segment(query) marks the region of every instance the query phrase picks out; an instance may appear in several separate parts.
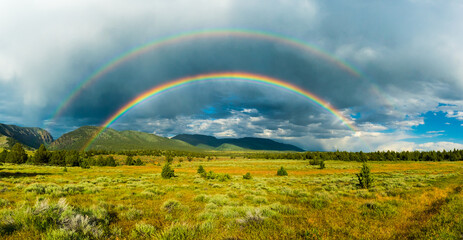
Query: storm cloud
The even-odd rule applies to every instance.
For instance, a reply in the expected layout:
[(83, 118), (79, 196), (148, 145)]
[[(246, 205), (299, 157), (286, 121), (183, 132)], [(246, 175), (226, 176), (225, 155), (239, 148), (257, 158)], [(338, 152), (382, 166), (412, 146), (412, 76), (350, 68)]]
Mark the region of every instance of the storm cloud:
[[(344, 123), (324, 109), (307, 99), (280, 89), (248, 83), (225, 81), (193, 84), (154, 97), (130, 111), (111, 126), (117, 129), (139, 130), (169, 136), (181, 133), (209, 134), (219, 137), (265, 137), (295, 144), (308, 150), (328, 150), (441, 149), (461, 146), (463, 139), (454, 137), (456, 131), (462, 133), (463, 115), (463, 71), (461, 67), (463, 46), (462, 12), (463, 4), (458, 1), (397, 1), (391, 2), (365, 1), (342, 2), (307, 0), (285, 1), (281, 0), (261, 1), (228, 0), (214, 1), (161, 0), (151, 1), (32, 1), (20, 0), (0, 3), (0, 65), (0, 122), (19, 125), (45, 127), (56, 137), (79, 126), (100, 124), (137, 95), (160, 84), (183, 77), (214, 72), (248, 72), (277, 78), (301, 87), (318, 96), (340, 111), (358, 131), (352, 132)], [(197, 38), (166, 45), (140, 55), (111, 70), (85, 89), (73, 100), (58, 119), (52, 117), (57, 108), (81, 82), (117, 56), (133, 48), (166, 37), (189, 31), (238, 28), (272, 32), (303, 41), (358, 69), (360, 77), (353, 75), (329, 61), (290, 45), (263, 39), (228, 36)], [(441, 135), (432, 137), (427, 132), (435, 131)], [(447, 128), (446, 123), (453, 124), (454, 128)]]

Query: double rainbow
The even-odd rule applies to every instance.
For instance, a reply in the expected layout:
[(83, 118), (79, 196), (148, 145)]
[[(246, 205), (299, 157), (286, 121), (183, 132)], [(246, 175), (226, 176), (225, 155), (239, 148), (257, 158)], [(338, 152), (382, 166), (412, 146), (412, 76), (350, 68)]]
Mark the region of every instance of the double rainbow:
[(299, 95), (308, 99), (315, 104), (323, 108), (339, 119), (350, 129), (356, 133), (356, 128), (350, 123), (351, 121), (342, 115), (339, 110), (338, 110), (322, 99), (314, 94), (308, 91), (290, 83), (275, 78), (244, 72), (220, 72), (193, 76), (177, 79), (154, 87), (144, 92), (136, 97), (126, 104), (110, 117), (102, 124), (100, 129), (87, 143), (84, 147), (84, 150), (88, 150), (92, 144), (98, 137), (106, 129), (130, 110), (140, 104), (146, 101), (152, 97), (175, 89), (181, 87), (196, 83), (210, 81), (238, 81), (271, 86)]
[(161, 47), (168, 45), (195, 39), (205, 38), (226, 37), (249, 38), (275, 42), (297, 48), (314, 55), (334, 65), (356, 77), (361, 77), (360, 72), (347, 63), (335, 57), (315, 46), (298, 39), (269, 32), (258, 31), (245, 29), (210, 29), (208, 30), (192, 31), (166, 37), (141, 45), (124, 52), (103, 65), (89, 76), (80, 82), (57, 108), (53, 114), (52, 118), (55, 119), (62, 115), (65, 109), (79, 96), (82, 91), (104, 75), (126, 62), (138, 56)]

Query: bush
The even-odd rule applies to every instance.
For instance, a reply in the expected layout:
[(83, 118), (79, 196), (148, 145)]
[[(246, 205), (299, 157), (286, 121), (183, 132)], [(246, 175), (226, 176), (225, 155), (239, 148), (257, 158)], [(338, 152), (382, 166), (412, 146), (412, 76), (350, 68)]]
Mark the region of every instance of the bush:
[(166, 201), (165, 201), (161, 207), (161, 209), (170, 213), (176, 210), (180, 209), (181, 205), (181, 203), (176, 200), (170, 199)]
[(231, 179), (231, 176), (228, 174), (221, 174), (215, 173), (212, 171), (208, 171), (210, 172), (205, 172), (201, 174), (201, 178), (202, 177), (206, 179), (216, 179), (222, 182), (226, 181)]
[(270, 209), (279, 213), (284, 214), (290, 215), (291, 214), (296, 214), (297, 212), (298, 211), (289, 206), (282, 205), (281, 203), (277, 202), (270, 205)]
[(319, 165), (321, 160), (320, 161), (317, 159), (311, 159), (310, 161), (309, 159), (309, 164), (312, 165)]
[(8, 153), (8, 151), (4, 149), (0, 154), (0, 163), (4, 163), (6, 160)]
[[(178, 225), (172, 225), (168, 230), (164, 232), (161, 239), (173, 239), (171, 240), (178, 239), (198, 239), (199, 236), (195, 236), (196, 234), (196, 230), (195, 228), (191, 229), (184, 225), (176, 224)], [(205, 237), (203, 236), (201, 236), (201, 237)]]
[(132, 156), (127, 156), (125, 163), (126, 165), (131, 166), (135, 165), (135, 161), (133, 160)]
[(136, 162), (135, 160), (135, 165), (138, 166), (143, 166), (144, 165), (143, 161), (139, 158), (137, 158)]
[(134, 229), (132, 231), (131, 235), (133, 239), (153, 239), (156, 235), (156, 228), (153, 226), (149, 224), (141, 223), (137, 224), (136, 224)]
[(357, 177), (359, 182), (358, 186), (361, 188), (365, 188), (366, 189), (371, 187), (373, 182), (373, 179), (370, 173), (370, 169), (366, 163), (363, 163), (363, 165), (360, 171), (360, 173), (356, 174)]
[(15, 143), (10, 152), (6, 155), (6, 157), (5, 161), (10, 163), (21, 164), (25, 163), (28, 159), (28, 155), (26, 153), (24, 149), (20, 143)]
[(245, 217), (241, 219), (237, 219), (237, 222), (240, 224), (244, 226), (251, 225), (261, 225), (265, 219), (261, 210), (257, 208), (252, 211), (248, 211)]
[(266, 198), (261, 196), (258, 196), (253, 198), (253, 202), (257, 204), (263, 204), (267, 203), (267, 199)]
[(143, 211), (133, 208), (132, 208), (128, 210), (122, 215), (128, 220), (137, 220), (142, 218), (143, 216)]
[(384, 203), (374, 202), (369, 202), (364, 204), (360, 206), (362, 216), (368, 216), (374, 218), (384, 219), (385, 218), (389, 218), (397, 214), (397, 203), (392, 201), (382, 202)]
[(333, 195), (330, 194), (326, 192), (316, 192), (309, 202), (310, 206), (316, 209), (322, 209), (329, 205), (333, 199)]
[(173, 161), (173, 157), (169, 155), (167, 155), (166, 154), (165, 159), (167, 163), (172, 163)]
[(324, 169), (325, 167), (325, 163), (322, 159), (319, 163), (319, 167), (320, 169)]
[(198, 174), (202, 174), (206, 172), (203, 166), (201, 164), (198, 168), (197, 172)]
[(163, 168), (161, 174), (162, 178), (167, 179), (171, 179), (169, 178), (175, 177), (174, 170), (171, 168), (170, 163), (166, 163)]
[(83, 159), (80, 163), (81, 168), (86, 169), (90, 169), (90, 165), (88, 159)]
[(99, 208), (80, 211), (68, 205), (63, 197), (55, 204), (49, 204), (48, 200), (38, 201), (34, 207), (30, 208), (22, 208), (16, 211), (17, 218), (21, 218), (24, 223), (28, 226), (32, 226), (37, 230), (43, 232), (47, 232), (46, 239), (97, 239), (102, 238), (104, 234), (104, 230), (112, 221), (106, 209)]
[(277, 176), (288, 176), (288, 174), (286, 170), (285, 171), (284, 167), (281, 167), (277, 172)]
[(199, 202), (208, 202), (210, 198), (206, 195), (202, 194), (199, 195), (194, 198), (194, 201)]
[(41, 144), (39, 148), (36, 152), (34, 156), (33, 161), (36, 164), (45, 164), (49, 162), (50, 156), (49, 152), (47, 150), (43, 144)]
[(250, 173), (249, 172), (247, 173), (244, 175), (243, 174), (243, 179), (250, 180), (248, 179), (252, 179), (252, 177)]

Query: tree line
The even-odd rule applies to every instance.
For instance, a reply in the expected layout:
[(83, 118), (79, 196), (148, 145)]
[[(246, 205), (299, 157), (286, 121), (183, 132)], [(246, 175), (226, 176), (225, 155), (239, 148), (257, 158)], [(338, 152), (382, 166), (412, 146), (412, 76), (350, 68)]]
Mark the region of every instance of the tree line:
[(352, 161), (364, 162), (367, 161), (463, 161), (463, 150), (454, 149), (450, 151), (442, 150), (444, 151), (404, 151), (400, 152), (390, 151), (380, 151), (365, 153), (361, 151), (357, 152), (338, 151), (334, 152), (287, 152), (279, 153), (273, 152), (251, 153), (245, 155), (244, 157), (252, 159), (283, 159), (306, 160), (329, 160)]
[[(86, 168), (92, 166), (117, 166), (117, 162), (111, 154), (126, 155), (125, 165), (143, 165), (141, 158), (133, 159), (133, 156), (164, 156), (167, 162), (172, 162), (174, 157), (180, 158), (185, 157), (189, 162), (196, 158), (205, 158), (212, 159), (211, 155), (207, 155), (202, 153), (175, 151), (148, 150), (116, 152), (103, 150), (78, 151), (68, 150), (48, 151), (43, 144), (35, 152), (33, 156), (28, 156), (23, 146), (19, 143), (15, 143), (10, 151), (4, 149), (0, 154), (0, 163), (5, 162), (9, 163), (22, 164), (26, 163), (40, 165), (71, 166), (80, 166)], [(381, 151), (365, 153), (361, 151), (357, 152), (335, 151), (337, 152), (261, 152), (244, 154), (244, 158), (255, 159), (280, 159), (309, 160), (311, 164), (322, 167), (324, 160), (357, 161), (361, 162), (372, 161), (463, 161), (463, 150), (453, 150), (449, 151), (430, 151), (426, 152), (414, 151), (405, 151), (401, 152), (389, 151)], [(230, 157), (234, 160), (234, 154)]]
[(0, 162), (12, 163), (17, 164), (26, 164), (43, 165), (66, 166), (80, 166), (86, 168), (90, 166), (117, 166), (115, 159), (111, 156), (106, 157), (100, 156), (97, 158), (91, 158), (84, 153), (77, 151), (66, 150), (52, 151), (47, 150), (44, 145), (41, 145), (38, 150), (36, 150), (33, 156), (28, 156), (22, 145), (20, 143), (16, 143), (11, 149), (10, 151), (4, 149), (0, 154)]

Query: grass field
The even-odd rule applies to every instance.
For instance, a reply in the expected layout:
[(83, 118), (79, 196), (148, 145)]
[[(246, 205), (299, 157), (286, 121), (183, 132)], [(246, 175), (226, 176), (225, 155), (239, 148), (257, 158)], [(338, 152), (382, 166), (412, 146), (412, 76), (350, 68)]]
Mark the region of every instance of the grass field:
[[(208, 161), (179, 162), (177, 158), (172, 165), (177, 177), (163, 180), (160, 175), (164, 159), (145, 159), (147, 166), (93, 167), (89, 169), (62, 167), (15, 165), (0, 165), (0, 234), (3, 239), (193, 239), (463, 239), (463, 162), (368, 162), (375, 180), (373, 187), (368, 190), (358, 188), (355, 173), (359, 172), (362, 163), (353, 162), (326, 161), (326, 169), (319, 169), (306, 161), (286, 160), (265, 160), (231, 159), (224, 157)], [(208, 171), (222, 174), (229, 174), (232, 179), (205, 179), (195, 172), (200, 164)], [(285, 167), (289, 175), (284, 177), (276, 176), (276, 172), (281, 166)], [(247, 180), (242, 177), (248, 171), (253, 179)], [(123, 156), (115, 156), (121, 161)]]

